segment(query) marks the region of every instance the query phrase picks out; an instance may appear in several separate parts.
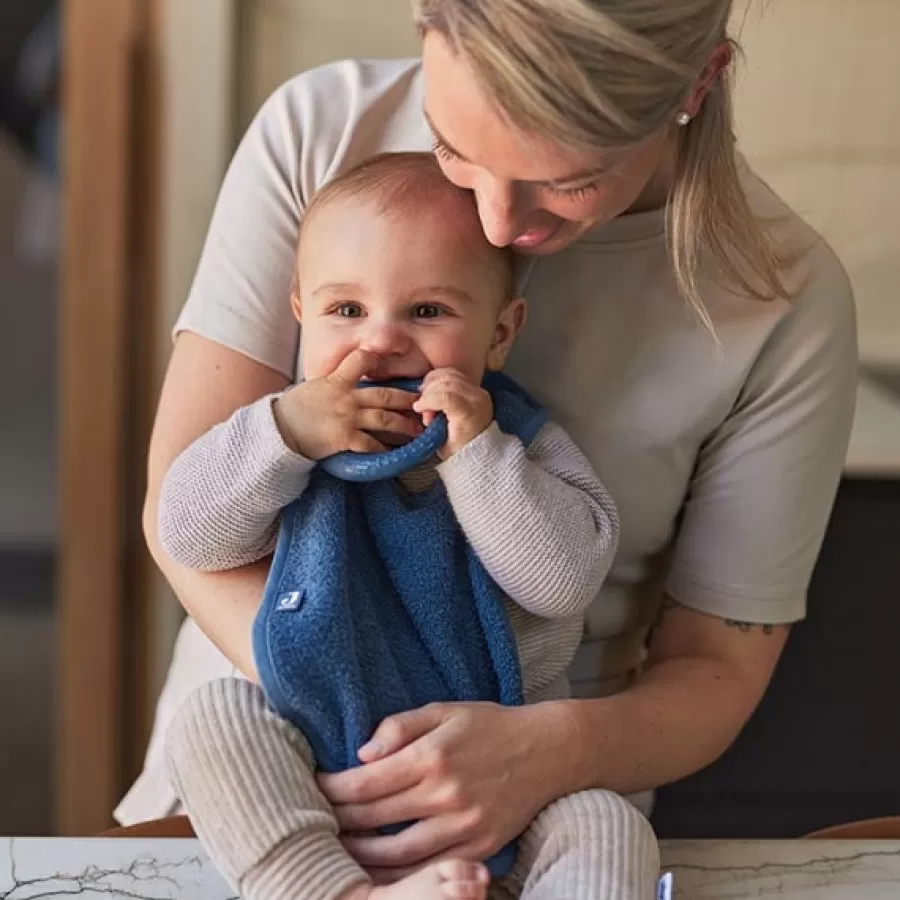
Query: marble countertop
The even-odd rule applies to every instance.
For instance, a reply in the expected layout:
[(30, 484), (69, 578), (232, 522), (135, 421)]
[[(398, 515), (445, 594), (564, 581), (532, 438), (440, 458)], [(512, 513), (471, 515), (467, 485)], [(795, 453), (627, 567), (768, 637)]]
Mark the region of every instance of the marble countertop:
[[(791, 900), (883, 900), (900, 897), (900, 841), (667, 841), (662, 843), (664, 867), (674, 873), (675, 898), (679, 900), (744, 900), (774, 896)], [(0, 838), (0, 898), (7, 900), (47, 900), (73, 894), (117, 900), (237, 900), (234, 892), (222, 880), (195, 839), (130, 839)]]
[(674, 873), (675, 898), (686, 900), (746, 900), (750, 898), (778, 897), (788, 900), (883, 900), (900, 898), (900, 841), (832, 841), (794, 840), (790, 841), (674, 841), (662, 842), (663, 865)]
[(853, 477), (900, 477), (900, 397), (864, 376), (859, 379), (855, 417), (845, 467), (845, 475)]

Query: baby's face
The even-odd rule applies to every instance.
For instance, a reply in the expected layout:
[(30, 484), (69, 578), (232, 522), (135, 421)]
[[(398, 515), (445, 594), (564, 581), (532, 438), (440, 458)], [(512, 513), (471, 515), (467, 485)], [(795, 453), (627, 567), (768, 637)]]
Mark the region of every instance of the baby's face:
[(330, 375), (350, 352), (358, 348), (378, 354), (380, 365), (367, 376), (373, 380), (421, 377), (434, 368), (454, 367), (477, 383), (487, 368), (500, 368), (517, 327), (509, 318), (521, 317), (520, 304), (505, 304), (503, 268), (471, 239), (471, 223), (452, 202), (404, 214), (383, 214), (371, 199), (338, 196), (316, 210), (300, 240), (297, 281), (304, 376), (308, 379)]

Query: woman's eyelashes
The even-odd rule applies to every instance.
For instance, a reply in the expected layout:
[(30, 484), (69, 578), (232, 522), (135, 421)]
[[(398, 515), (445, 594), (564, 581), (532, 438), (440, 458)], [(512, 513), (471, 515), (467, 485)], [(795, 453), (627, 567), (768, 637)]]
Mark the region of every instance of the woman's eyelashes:
[[(570, 187), (557, 186), (552, 183), (536, 185), (539, 189), (555, 196), (573, 200), (579, 200), (600, 189), (602, 176), (589, 182)], [(432, 149), (436, 156), (446, 162), (459, 164), (467, 162), (439, 139), (435, 137), (432, 144)]]
[(463, 162), (464, 160), (460, 156), (437, 137), (434, 137), (432, 143), (432, 150), (436, 156), (447, 161), (454, 161)]
[(590, 194), (599, 190), (600, 186), (599, 180), (585, 184), (568, 188), (556, 187), (552, 185), (547, 185), (544, 189), (559, 197), (576, 200), (581, 199)]

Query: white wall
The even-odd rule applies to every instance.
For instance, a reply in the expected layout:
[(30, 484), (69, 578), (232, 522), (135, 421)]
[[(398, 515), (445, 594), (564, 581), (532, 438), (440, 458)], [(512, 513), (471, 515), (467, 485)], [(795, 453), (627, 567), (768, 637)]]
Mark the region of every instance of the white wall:
[[(163, 45), (164, 172), (162, 274), (163, 305), (158, 326), (166, 336), (189, 290), (222, 178), (232, 153), (236, 130), (237, 104), (234, 94), (237, 11), (235, 0), (166, 0)], [(159, 342), (165, 362), (170, 346), (167, 339)]]
[(418, 39), (412, 24), (409, 0), (247, 0), (242, 18), (244, 55), (242, 62), (242, 102), (244, 113), (250, 115), (274, 88), (297, 72), (337, 59), (345, 58), (414, 56), (418, 51)]
[(742, 31), (746, 57), (739, 84), (738, 115), (742, 147), (757, 169), (789, 203), (828, 238), (849, 270), (856, 291), (860, 324), (860, 343), (864, 360), (900, 368), (900, 51), (900, 0), (776, 0), (762, 5), (755, 0)]

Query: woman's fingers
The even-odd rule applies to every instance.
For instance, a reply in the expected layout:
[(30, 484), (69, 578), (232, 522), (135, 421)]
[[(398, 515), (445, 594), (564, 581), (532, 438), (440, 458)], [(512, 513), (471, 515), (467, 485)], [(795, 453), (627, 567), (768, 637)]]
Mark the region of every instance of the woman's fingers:
[(372, 831), (385, 826), (401, 824), (419, 818), (434, 816), (444, 811), (445, 803), (420, 783), (407, 790), (369, 803), (347, 804), (333, 807), (341, 832), (357, 832)]
[[(421, 820), (395, 835), (355, 837), (346, 834), (341, 838), (343, 845), (358, 863), (365, 867), (390, 868), (411, 866), (427, 860), (453, 858), (455, 853), (448, 857), (447, 852), (463, 843), (462, 839), (468, 830), (465, 814), (451, 814)], [(485, 853), (469, 857), (474, 860), (485, 858), (493, 851), (485, 845)]]
[(333, 806), (342, 830), (367, 830), (420, 818), (448, 811), (447, 791), (424, 789), (422, 782), (433, 770), (435, 762), (422, 739), (441, 725), (446, 711), (445, 706), (434, 704), (388, 717), (378, 727), (367, 744), (360, 749), (359, 756), (364, 765), (341, 773), (319, 776), (320, 787)]
[(441, 704), (430, 704), (423, 707), (389, 716), (380, 723), (370, 739), (359, 751), (359, 757), (364, 762), (370, 762), (397, 752), (437, 728), (444, 720), (446, 712)]
[[(335, 774), (323, 774), (318, 777), (319, 786), (331, 804), (336, 807), (347, 804), (360, 804), (371, 803), (407, 790), (421, 781), (419, 768), (414, 765), (414, 754), (401, 752), (380, 760)], [(378, 825), (391, 823), (381, 821)]]

